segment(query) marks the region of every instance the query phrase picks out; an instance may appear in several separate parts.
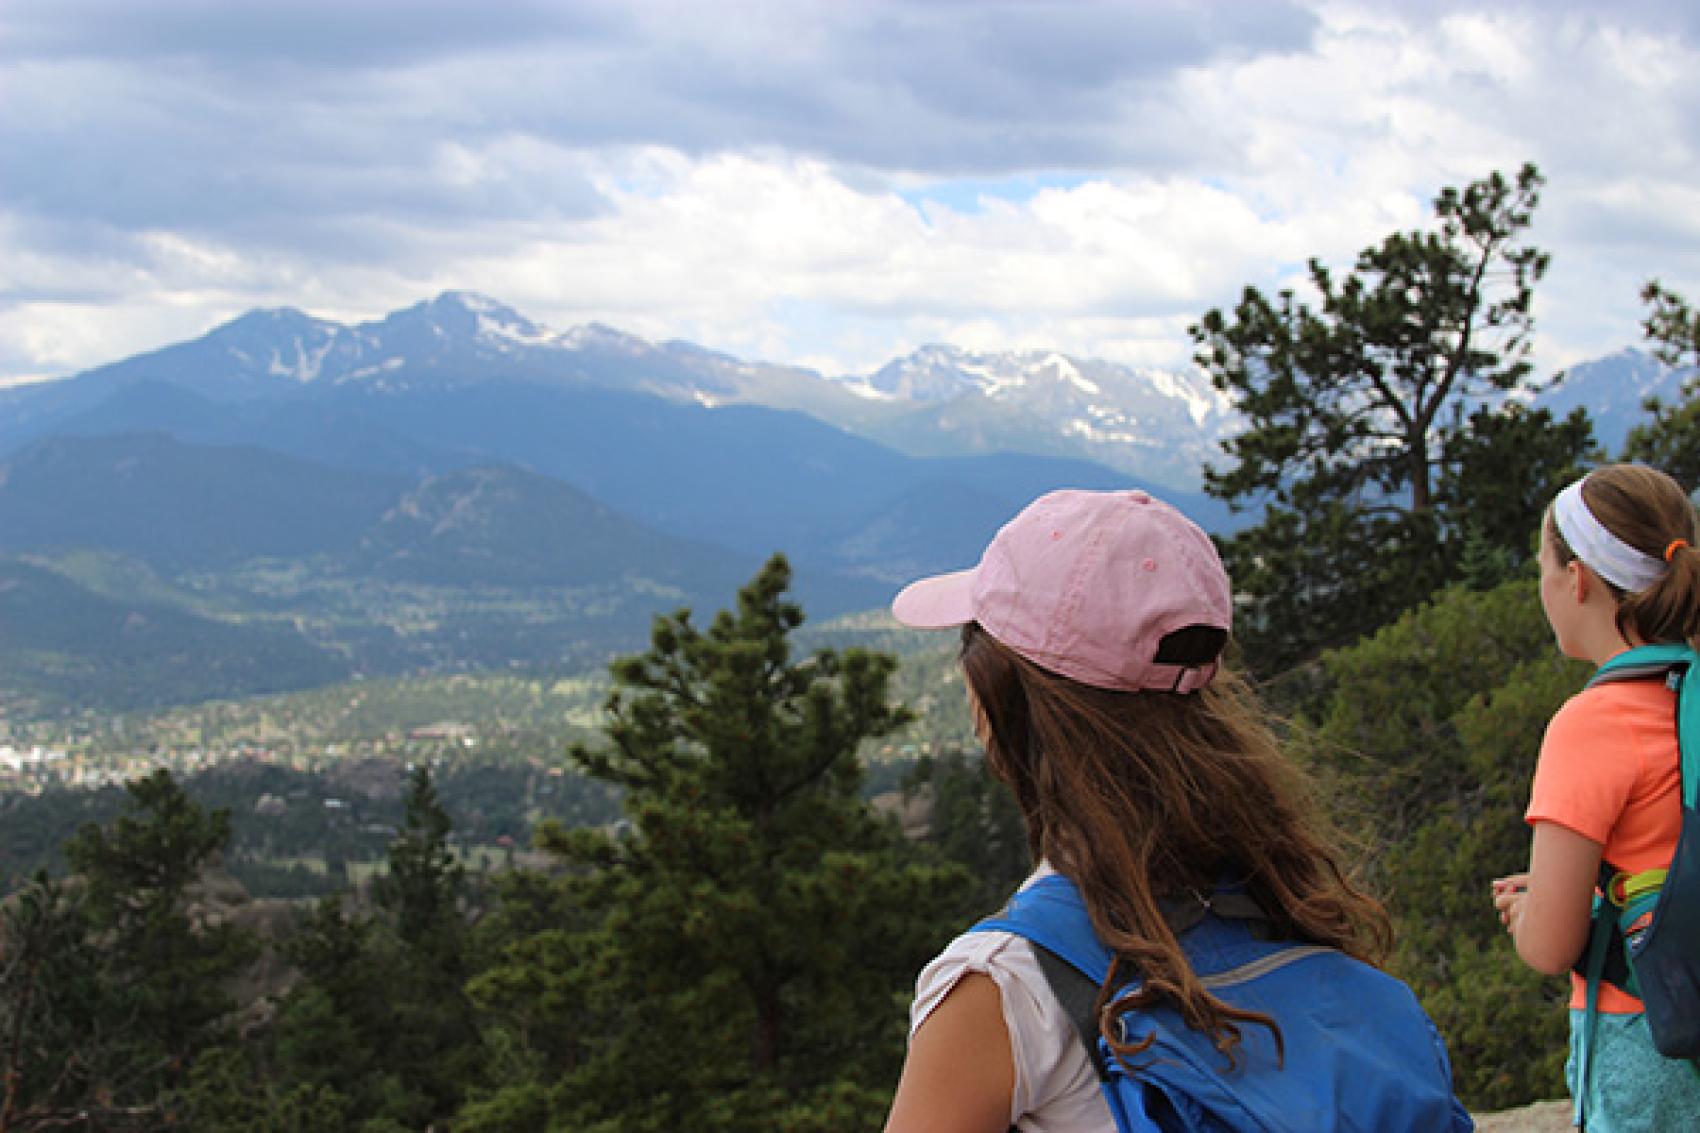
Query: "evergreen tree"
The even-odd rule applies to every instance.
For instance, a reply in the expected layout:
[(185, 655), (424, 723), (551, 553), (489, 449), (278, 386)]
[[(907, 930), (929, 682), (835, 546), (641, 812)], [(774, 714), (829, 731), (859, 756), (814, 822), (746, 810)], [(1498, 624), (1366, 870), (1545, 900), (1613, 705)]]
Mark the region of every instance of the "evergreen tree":
[(466, 892), (466, 875), (449, 842), (453, 824), (439, 800), (429, 770), (419, 765), (410, 774), (403, 826), (388, 850), (389, 870), (378, 890), (380, 905), (389, 913), (396, 949), (390, 979), (394, 1031), (385, 1060), (408, 1090), (430, 1098), (431, 1115), (445, 1118), (457, 1109), (469, 1084), (478, 1077), (482, 1053), (473, 1007), (465, 988), (471, 972), (466, 914), (462, 907)]
[(1435, 490), (1436, 509), (1444, 518), (1444, 535), (1459, 559), (1451, 575), (1483, 591), (1527, 573), (1537, 556), (1539, 526), (1553, 497), (1600, 456), (1587, 411), (1578, 409), (1559, 420), (1548, 411), (1510, 403), (1492, 409), (1482, 408), (1471, 415), (1468, 427), (1447, 437), (1443, 464)]
[[(1643, 404), (1652, 419), (1632, 431), (1626, 441), (1625, 458), (1645, 462), (1666, 471), (1691, 491), (1700, 490), (1700, 373), (1687, 378), (1679, 402), (1668, 406), (1655, 397)], [(1700, 367), (1700, 315), (1680, 296), (1653, 279), (1642, 290), (1642, 299), (1650, 307), (1642, 326), (1647, 337), (1655, 344), (1655, 355), (1670, 367)]]
[[(1466, 763), (1456, 800), (1435, 812), (1389, 862), (1388, 883), (1399, 932), (1398, 967), (1422, 992), (1424, 1003), (1449, 1041), (1459, 1092), (1477, 1109), (1501, 1109), (1563, 1094), (1569, 978), (1543, 976), (1524, 965), (1496, 918), (1483, 908), (1491, 879), (1528, 867), (1530, 832), (1523, 819), (1540, 742), (1552, 713), (1587, 680), (1587, 669), (1559, 655), (1548, 641), (1540, 655), (1512, 668), (1497, 688), (1476, 693), (1453, 717)], [(1536, 600), (1522, 599), (1532, 621)]]
[(46, 1121), (82, 1109), (109, 1066), (102, 1037), (109, 1025), (100, 1015), (104, 1006), (99, 979), (99, 955), (93, 944), (83, 910), (64, 887), (43, 873), (10, 900), (0, 915), (0, 1040), (4, 1042), (4, 1097), (0, 1104), (0, 1133), (36, 1128)]
[(1033, 868), (1023, 819), (1013, 793), (991, 773), (984, 759), (952, 747), (939, 756), (923, 759), (904, 780), (903, 791), (906, 800), (924, 796), (930, 807), (928, 842), (947, 860), (965, 868), (973, 883), (972, 905), (978, 912), (990, 913), (1002, 905)]
[(390, 845), (387, 874), (376, 887), (377, 913), (369, 917), (349, 912), (339, 897), (322, 900), (286, 949), (302, 978), (281, 1005), (272, 1040), (280, 1089), (302, 1091), (324, 1105), (342, 1106), (354, 1128), (390, 1121), (400, 1128), (421, 1128), (452, 1115), (482, 1075), (484, 1050), (466, 985), (472, 970), (466, 915), (462, 907), (466, 876), (449, 843), (453, 823), (439, 801), (429, 771), (419, 766), (410, 773), (403, 826)]
[(257, 1062), (250, 1047), (224, 1046), (209, 1050), (196, 1062), (186, 1087), (179, 1092), (177, 1103), (182, 1128), (197, 1133), (345, 1133), (348, 1128), (346, 1100), (331, 1089), (303, 1085), (285, 1090), (267, 1075), (267, 1068)]
[(282, 1000), (271, 1034), (272, 1077), (286, 1089), (305, 1088), (345, 1105), (352, 1116), (376, 1116), (397, 1092), (383, 1063), (395, 1025), (390, 994), (390, 967), (374, 941), (375, 923), (347, 913), (340, 895), (319, 900), (304, 922), (284, 946), (285, 955), (300, 973), (300, 980)]
[[(616, 832), (549, 832), (543, 841), (574, 868), (562, 891), (577, 920), (522, 938), (477, 986), (488, 1003), (510, 1003), (522, 988), (575, 1040), (534, 1062), (536, 1078), (484, 1096), (463, 1113), (461, 1128), (484, 1131), (540, 1128), (590, 1131), (874, 1129), (882, 1120), (902, 1057), (906, 999), (919, 964), (950, 932), (966, 882), (959, 871), (918, 865), (916, 851), (859, 800), (858, 748), (908, 718), (886, 700), (892, 659), (857, 650), (793, 659), (789, 640), (803, 614), (787, 597), (790, 568), (776, 555), (705, 631), (685, 611), (656, 620), (649, 652), (614, 663), (604, 749), (574, 748), (573, 759), (593, 776), (624, 788), (627, 820)], [(544, 1023), (535, 1013), (512, 1033)]]
[[(1395, 233), (1362, 252), (1344, 277), (1313, 259), (1308, 270), (1316, 307), (1285, 291), (1272, 300), (1250, 287), (1230, 315), (1213, 308), (1191, 329), (1199, 362), (1249, 421), (1247, 430), (1223, 444), (1231, 465), (1206, 470), (1206, 490), (1238, 507), (1264, 502), (1264, 520), (1225, 542), (1224, 557), (1246, 603), (1236, 624), (1253, 667), (1274, 672), (1327, 646), (1343, 644), (1384, 623), (1449, 579), (1471, 533), (1478, 539), (1502, 534), (1489, 527), (1460, 525), (1439, 511), (1446, 468), (1465, 459), (1459, 445), (1469, 432), (1487, 437), (1498, 395), (1527, 384), (1533, 289), (1547, 268), (1547, 254), (1523, 243), (1544, 181), (1534, 165), (1525, 165), (1513, 181), (1496, 172), (1461, 189), (1447, 187), (1434, 202), (1436, 230)], [(1508, 435), (1555, 422), (1527, 417)]]
[(173, 1097), (203, 1053), (227, 1036), (235, 1001), (228, 986), (254, 959), (258, 947), (250, 934), (228, 923), (218, 923), (197, 905), (197, 886), (229, 838), (228, 813), (202, 811), (164, 770), (128, 784), (126, 810), (107, 826), (85, 825), (64, 847), (76, 876), (62, 886), (41, 876), (5, 909), (0, 984), (7, 1075), (0, 1131), (85, 1127), (117, 1130), (158, 1128), (174, 1120)]
[(378, 887), (379, 902), (393, 914), (396, 935), (406, 946), (458, 969), (464, 962), (465, 923), (456, 908), (464, 889), (465, 873), (448, 842), (454, 825), (440, 800), (428, 769), (421, 764), (410, 770), (403, 825), (388, 850), (388, 871)]
[(1449, 1042), (1458, 1090), (1475, 1108), (1503, 1108), (1561, 1094), (1567, 984), (1539, 976), (1519, 961), (1490, 909), (1490, 879), (1526, 867), (1529, 837), (1522, 815), (1545, 722), (1586, 677), (1586, 669), (1557, 655), (1532, 582), (1518, 581), (1484, 592), (1453, 587), (1350, 648), (1324, 653), (1320, 667), (1326, 675), (1325, 711), (1296, 728), (1294, 750), (1326, 786), (1330, 808), (1366, 848), (1366, 868), (1396, 921), (1396, 972), (1410, 982)]

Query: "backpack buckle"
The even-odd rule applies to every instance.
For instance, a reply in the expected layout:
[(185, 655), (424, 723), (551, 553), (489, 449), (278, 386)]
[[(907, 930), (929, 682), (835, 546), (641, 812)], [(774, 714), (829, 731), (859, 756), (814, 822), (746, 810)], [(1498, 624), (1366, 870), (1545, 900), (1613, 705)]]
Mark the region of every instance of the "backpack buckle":
[(1663, 885), (1668, 873), (1667, 869), (1660, 868), (1630, 874), (1621, 870), (1612, 875), (1604, 890), (1607, 900), (1622, 909), (1641, 897), (1657, 892)]

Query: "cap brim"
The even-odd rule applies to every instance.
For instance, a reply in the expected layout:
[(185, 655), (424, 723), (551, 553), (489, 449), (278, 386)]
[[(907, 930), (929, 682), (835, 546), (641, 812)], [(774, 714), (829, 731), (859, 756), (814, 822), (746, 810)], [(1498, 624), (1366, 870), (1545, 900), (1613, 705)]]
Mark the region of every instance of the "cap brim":
[(914, 628), (939, 629), (962, 625), (974, 619), (972, 589), (976, 570), (970, 569), (915, 581), (899, 593), (892, 603), (892, 614), (901, 622)]

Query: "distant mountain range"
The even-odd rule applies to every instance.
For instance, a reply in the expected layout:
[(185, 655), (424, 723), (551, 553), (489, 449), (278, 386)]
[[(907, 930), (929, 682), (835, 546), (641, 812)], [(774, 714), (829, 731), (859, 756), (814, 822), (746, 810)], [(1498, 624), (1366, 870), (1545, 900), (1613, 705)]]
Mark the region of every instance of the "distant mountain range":
[[(52, 383), (0, 391), (0, 717), (13, 693), (29, 704), (134, 703), (297, 686), (353, 673), (477, 665), (564, 665), (639, 646), (649, 617), (677, 605), (718, 609), (767, 554), (784, 550), (798, 570), (798, 595), (815, 617), (884, 604), (898, 583), (924, 572), (969, 565), (998, 525), (1031, 497), (1052, 488), (1149, 486), (1216, 530), (1235, 522), (1221, 505), (1197, 493), (1200, 469), (1235, 423), (1226, 402), (1202, 378), (1041, 352), (986, 354), (929, 346), (867, 375), (829, 377), (799, 368), (747, 362), (679, 341), (657, 345), (597, 324), (556, 333), (487, 298), (454, 291), (376, 321), (349, 327), (291, 310), (253, 311), (201, 337)], [(1614, 448), (1650, 393), (1675, 396), (1676, 377), (1647, 356), (1631, 351), (1574, 368), (1568, 381), (1536, 399), (1558, 410), (1584, 404)], [(151, 689), (143, 645), (168, 658)]]
[(931, 345), (866, 376), (831, 378), (796, 367), (747, 362), (680, 341), (657, 345), (598, 324), (551, 332), (492, 299), (451, 291), (377, 321), (348, 327), (289, 309), (252, 311), (202, 337), (86, 372), (45, 396), (40, 388), (0, 398), (0, 443), (40, 433), (76, 413), (94, 410), (115, 390), (140, 383), (164, 383), (222, 403), (275, 400), (307, 387), (403, 396), (526, 382), (561, 389), (603, 389), (707, 407), (742, 405), (794, 410), (912, 456), (952, 456), (1020, 452), (1090, 460), (1152, 484), (1188, 490), (1197, 484), (1197, 469), (1232, 423), (1228, 402), (1199, 375), (1145, 370), (1039, 351), (990, 355)]
[(1631, 348), (1577, 365), (1565, 372), (1561, 381), (1540, 393), (1533, 402), (1561, 417), (1578, 408), (1585, 409), (1593, 420), (1596, 438), (1609, 454), (1619, 453), (1629, 431), (1646, 418), (1642, 406), (1647, 398), (1656, 396), (1668, 404), (1679, 401), (1683, 382), (1691, 372), (1674, 370), (1647, 353)]

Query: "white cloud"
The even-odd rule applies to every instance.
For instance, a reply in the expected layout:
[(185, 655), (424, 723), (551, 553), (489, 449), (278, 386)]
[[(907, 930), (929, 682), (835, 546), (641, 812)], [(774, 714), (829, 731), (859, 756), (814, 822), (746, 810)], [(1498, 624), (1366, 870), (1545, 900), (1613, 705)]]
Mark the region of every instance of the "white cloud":
[(936, 4), (915, 2), (516, 4), (485, 21), (482, 6), (433, 0), (412, 23), (328, 2), (245, 5), (251, 21), (202, 0), (161, 0), (146, 13), (116, 0), (71, 0), (0, 15), (0, 144), (10, 156), (0, 195), (0, 377), (71, 371), (196, 333), (250, 306), (294, 305), (340, 320), (373, 317), (448, 287), (484, 291), (555, 327), (595, 319), (653, 338), (682, 337), (751, 357), (860, 371), (931, 339), (981, 348), (1039, 345), (1144, 364), (1184, 364), (1187, 324), (1249, 283), (1268, 289), (1298, 280), (1309, 255), (1340, 266), (1390, 230), (1425, 224), (1435, 191), (1533, 158), (1550, 178), (1532, 239), (1555, 255), (1538, 307), (1541, 362), (1556, 366), (1636, 341), (1639, 284), (1650, 275), (1700, 297), (1700, 56), (1685, 8), (1496, 3), (1262, 5), (1210, 2)]

